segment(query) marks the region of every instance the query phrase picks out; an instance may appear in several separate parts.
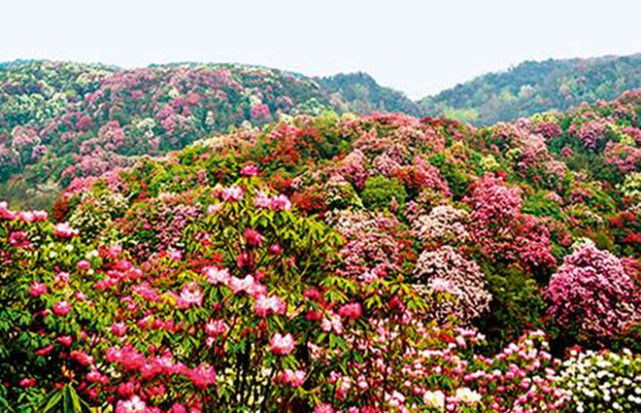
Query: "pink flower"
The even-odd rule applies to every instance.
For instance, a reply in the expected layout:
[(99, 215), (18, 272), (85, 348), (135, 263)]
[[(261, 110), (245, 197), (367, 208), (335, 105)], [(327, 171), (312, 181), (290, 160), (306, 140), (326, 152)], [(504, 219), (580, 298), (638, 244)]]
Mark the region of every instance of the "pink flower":
[(439, 277), (435, 277), (430, 280), (429, 284), (434, 292), (439, 293), (452, 293), (456, 291), (451, 282)]
[(257, 192), (257, 193), (254, 197), (254, 202), (255, 206), (261, 209), (263, 209), (269, 207), (270, 203), (270, 199), (263, 190), (261, 190)]
[(205, 324), (205, 330), (208, 336), (213, 336), (224, 335), (229, 329), (227, 323), (223, 320), (213, 320)]
[(251, 107), (250, 111), (250, 115), (252, 120), (268, 120), (270, 116), (270, 109), (268, 105), (264, 103), (258, 103)]
[(360, 303), (353, 303), (351, 304), (346, 304), (339, 308), (338, 313), (343, 317), (353, 319), (357, 319), (361, 317), (362, 313), (362, 308)]
[(32, 378), (24, 378), (19, 381), (19, 383), (20, 387), (25, 388), (29, 388), (35, 386), (36, 381)]
[(16, 216), (18, 214), (8, 208), (8, 206), (7, 202), (2, 201), (4, 202), (0, 202), (0, 219), (4, 220), (9, 221), (13, 220)]
[(71, 351), (70, 356), (71, 359), (84, 366), (89, 366), (93, 364), (94, 362), (94, 358), (86, 353), (81, 351)]
[(73, 341), (73, 340), (71, 336), (64, 336), (56, 338), (58, 339), (55, 340), (60, 343), (66, 347), (70, 347)]
[(324, 318), (321, 323), (321, 329), (325, 332), (335, 331), (334, 333), (339, 335), (343, 333), (343, 327), (341, 319), (339, 315), (335, 314), (330, 314), (329, 317)]
[(286, 369), (277, 376), (276, 381), (280, 382), (284, 384), (287, 384), (293, 387), (298, 387), (303, 384), (305, 380), (306, 374), (303, 370), (298, 370), (294, 371), (290, 369)]
[(281, 315), (285, 314), (287, 307), (286, 303), (277, 296), (273, 295), (269, 297), (262, 295), (256, 298), (254, 309), (256, 314), (260, 317), (266, 317), (271, 313)]
[(53, 309), (54, 314), (58, 316), (65, 316), (70, 313), (71, 309), (71, 307), (67, 301), (65, 299), (54, 304)]
[(175, 403), (172, 407), (169, 413), (187, 413), (187, 409), (181, 404), (177, 403)]
[(147, 407), (144, 401), (140, 399), (140, 397), (134, 394), (129, 400), (125, 401), (119, 401), (116, 406), (116, 413), (147, 413)]
[(281, 194), (272, 198), (269, 205), (270, 209), (277, 211), (282, 210), (290, 210), (292, 206), (291, 202), (287, 196)]
[(332, 406), (331, 405), (327, 403), (322, 403), (324, 404), (317, 405), (314, 409), (314, 413), (334, 413), (334, 410)]
[(55, 237), (63, 240), (72, 238), (78, 235), (78, 231), (72, 228), (66, 223), (60, 223), (55, 225), (53, 235)]
[(626, 323), (634, 319), (638, 313), (636, 306), (638, 294), (634, 279), (627, 272), (623, 261), (608, 251), (599, 249), (590, 245), (584, 245), (573, 253), (565, 257), (563, 263), (551, 277), (545, 295), (550, 304), (548, 312), (563, 329), (579, 328), (579, 332), (595, 338), (606, 338), (618, 333), (625, 327)]
[(278, 255), (282, 252), (282, 248), (277, 244), (273, 244), (270, 246), (270, 250), (273, 254)]
[(118, 323), (114, 323), (112, 326), (111, 330), (114, 335), (118, 336), (122, 336), (126, 334), (127, 328), (125, 324), (126, 323), (120, 322)]
[(169, 258), (170, 259), (174, 261), (179, 261), (182, 259), (183, 255), (181, 251), (179, 250), (174, 249), (170, 249), (167, 254)]
[[(17, 213), (17, 218), (23, 222), (32, 223), (46, 221), (48, 218), (48, 213), (44, 211), (22, 211)], [(1, 217), (2, 212), (0, 212)]]
[(283, 336), (279, 333), (275, 333), (270, 340), (270, 349), (274, 354), (285, 355), (289, 354), (294, 350), (295, 346), (293, 337), (289, 333)]
[(216, 376), (214, 368), (201, 363), (199, 366), (192, 370), (188, 374), (188, 378), (193, 382), (194, 386), (202, 390), (213, 384), (215, 384), (216, 380)]
[(78, 270), (87, 270), (91, 268), (91, 265), (89, 261), (85, 260), (82, 260), (78, 262), (76, 267), (77, 267)]
[(179, 306), (184, 307), (189, 307), (193, 305), (197, 306), (201, 306), (203, 298), (202, 292), (196, 283), (192, 282), (184, 287), (181, 292), (179, 302)]
[(242, 279), (235, 277), (231, 277), (229, 284), (229, 286), (235, 294), (242, 292), (244, 292), (253, 296), (257, 296), (264, 293), (265, 289), (265, 286), (259, 283), (256, 283), (254, 278), (252, 275), (248, 275)]
[(9, 239), (9, 244), (17, 248), (33, 248), (29, 238), (28, 234), (24, 231), (11, 232)]
[(109, 378), (105, 375), (101, 374), (98, 370), (92, 369), (88, 374), (87, 372), (86, 378), (88, 382), (93, 383), (108, 384), (109, 382)]
[(67, 272), (59, 272), (54, 276), (54, 280), (57, 284), (61, 284), (63, 285), (68, 283), (70, 276), (71, 275)]
[(233, 185), (233, 186), (225, 188), (222, 193), (222, 199), (227, 202), (240, 201), (242, 201), (243, 197), (243, 189), (237, 185)]
[(259, 246), (262, 244), (264, 236), (259, 233), (259, 232), (255, 230), (247, 227), (244, 233), (244, 237), (247, 242), (248, 246)]
[(254, 165), (246, 165), (241, 168), (240, 173), (243, 176), (257, 176), (259, 173), (259, 169)]
[(53, 349), (54, 348), (53, 345), (49, 345), (47, 346), (42, 348), (36, 351), (35, 352), (36, 355), (46, 355), (50, 353)]
[(208, 282), (212, 284), (228, 284), (230, 280), (230, 274), (228, 269), (222, 269), (215, 267), (206, 267), (205, 272)]
[(45, 284), (37, 282), (35, 282), (30, 285), (29, 294), (33, 297), (37, 297), (47, 292), (47, 288)]
[(217, 213), (222, 209), (223, 205), (222, 203), (217, 203), (213, 205), (209, 205), (207, 208), (207, 213), (208, 215), (212, 215)]

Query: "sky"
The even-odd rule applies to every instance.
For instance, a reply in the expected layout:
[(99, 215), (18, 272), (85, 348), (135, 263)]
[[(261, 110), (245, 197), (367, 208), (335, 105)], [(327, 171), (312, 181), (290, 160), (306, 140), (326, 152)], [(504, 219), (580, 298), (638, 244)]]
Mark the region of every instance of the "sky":
[(20, 59), (47, 59), (106, 63), (128, 68), (175, 61), (249, 63), (289, 70), (315, 76), (357, 71), (367, 72), (381, 84), (403, 91), (412, 98), (421, 98), (490, 71), (504, 70), (525, 60), (631, 54), (641, 52), (641, 2), (614, 0), (603, 1), (545, 0), (528, 1), (470, 0), (419, 1), (301, 0), (168, 1), (164, 0), (1, 0), (0, 61)]

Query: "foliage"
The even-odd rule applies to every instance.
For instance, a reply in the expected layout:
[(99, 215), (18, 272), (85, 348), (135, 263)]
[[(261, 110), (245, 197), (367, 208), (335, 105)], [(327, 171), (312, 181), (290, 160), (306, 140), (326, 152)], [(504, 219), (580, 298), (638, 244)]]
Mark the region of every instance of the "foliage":
[(373, 209), (390, 207), (389, 206), (394, 202), (401, 204), (405, 201), (406, 196), (405, 189), (398, 180), (394, 178), (390, 179), (383, 176), (374, 176), (367, 179), (363, 190), (361, 196), (365, 206)]
[[(258, 68), (179, 65), (149, 68), (146, 72), (113, 70), (109, 91), (98, 81), (95, 100), (77, 100), (74, 107), (92, 107), (90, 119), (79, 123), (97, 137), (75, 141), (91, 154), (95, 144), (110, 152), (132, 136), (133, 124), (141, 131), (162, 131), (155, 157), (115, 151), (126, 163), (96, 163), (99, 176), (71, 181), (50, 212), (19, 210), (0, 202), (0, 401), (3, 410), (35, 413), (50, 401), (55, 411), (76, 399), (97, 411), (168, 413), (226, 411), (407, 412), (419, 411), (502, 412), (575, 411), (584, 401), (560, 365), (570, 347), (579, 343), (586, 349), (639, 350), (639, 204), (634, 192), (641, 131), (635, 124), (641, 108), (640, 93), (629, 93), (612, 102), (485, 128), (474, 128), (446, 119), (417, 119), (403, 114), (286, 116), (274, 123), (271, 101), (276, 72)], [(265, 125), (260, 128), (242, 127), (199, 140), (189, 120), (218, 89), (176, 80), (195, 77), (206, 83), (226, 72), (257, 82), (247, 107), (236, 119)], [(12, 147), (36, 148), (41, 137), (28, 125), (11, 128)], [(130, 96), (131, 82), (158, 91), (158, 99), (142, 94), (145, 105)], [(132, 120), (159, 109), (169, 117), (141, 123)], [(57, 126), (79, 128), (74, 118)], [(130, 118), (116, 108), (131, 107)]]
[(521, 117), (528, 117), (541, 112), (566, 110), (583, 102), (594, 103), (600, 100), (612, 100), (627, 90), (635, 89), (641, 87), (641, 55), (618, 57), (606, 57), (587, 59), (547, 60), (538, 62), (526, 61), (503, 72), (486, 74), (441, 92), (436, 95), (424, 98), (420, 102), (429, 115), (443, 114), (451, 118), (457, 119), (477, 125), (488, 125), (502, 121), (511, 121)]

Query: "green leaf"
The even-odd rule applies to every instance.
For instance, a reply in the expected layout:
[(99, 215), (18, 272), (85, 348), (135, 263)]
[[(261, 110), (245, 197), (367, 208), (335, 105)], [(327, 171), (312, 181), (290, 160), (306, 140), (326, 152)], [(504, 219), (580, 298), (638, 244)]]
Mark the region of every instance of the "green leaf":
[(43, 403), (38, 409), (38, 412), (43, 413), (48, 413), (53, 412), (56, 407), (57, 407), (59, 403), (62, 398), (62, 391), (54, 391), (49, 394)]

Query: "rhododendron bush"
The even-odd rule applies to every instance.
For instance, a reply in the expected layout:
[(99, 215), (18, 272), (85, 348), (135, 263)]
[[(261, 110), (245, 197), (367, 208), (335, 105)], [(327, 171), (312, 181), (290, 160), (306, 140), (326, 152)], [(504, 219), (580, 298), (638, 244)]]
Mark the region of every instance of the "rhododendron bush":
[[(517, 406), (562, 406), (566, 396), (554, 387), (554, 376), (543, 371), (551, 357), (536, 345), (537, 335), (525, 339), (492, 359), (472, 357), (474, 346), (484, 340), (477, 332), (433, 324), (425, 315), (426, 308), (410, 289), (388, 277), (365, 281), (331, 274), (340, 237), (318, 222), (296, 217), (286, 196), (270, 194), (257, 187), (253, 177), (232, 186), (213, 188), (200, 194), (206, 217), (185, 229), (184, 249), (159, 252), (140, 264), (117, 244), (90, 249), (81, 243), (78, 232), (67, 224), (51, 224), (44, 213), (15, 213), (3, 206), (2, 228), (3, 264), (2, 281), (18, 287), (4, 297), (3, 320), (16, 320), (4, 325), (2, 382), (10, 400), (37, 400), (42, 391), (73, 386), (89, 406), (112, 405), (119, 412), (146, 411), (227, 411), (235, 406), (273, 411), (308, 409), (363, 408), (373, 411), (402, 411), (426, 407), (471, 410), (486, 402), (501, 411)], [(495, 380), (501, 387), (486, 387)], [(55, 397), (44, 401), (56, 404)]]
[(589, 244), (580, 246), (577, 251), (566, 257), (558, 272), (552, 276), (546, 294), (551, 304), (549, 310), (558, 324), (565, 330), (565, 334), (579, 334), (598, 339), (618, 334), (626, 325), (638, 319), (640, 313), (638, 291), (635, 282), (635, 270), (607, 251), (602, 251)]
[[(425, 317), (426, 308), (408, 287), (389, 277), (367, 280), (331, 274), (341, 237), (320, 223), (296, 216), (287, 197), (260, 190), (254, 178), (244, 178), (236, 185), (208, 189), (199, 194), (205, 217), (188, 226), (181, 241), (185, 248), (161, 251), (138, 265), (128, 251), (116, 244), (90, 249), (80, 241), (79, 232), (65, 223), (52, 225), (43, 212), (15, 213), (2, 205), (3, 285), (21, 286), (4, 297), (3, 320), (14, 320), (3, 327), (3, 386), (8, 390), (8, 401), (19, 399), (37, 400), (42, 391), (73, 386), (89, 405), (113, 405), (117, 411), (128, 412), (143, 408), (152, 411), (227, 411), (234, 406), (278, 411), (303, 408), (360, 407), (381, 411), (401, 411), (442, 401), (431, 399), (433, 390), (443, 394), (442, 403), (452, 408), (472, 409), (484, 400), (501, 410), (530, 404), (562, 406), (563, 398), (555, 400), (521, 383), (524, 378), (513, 373), (505, 380), (492, 371), (511, 356), (528, 376), (546, 367), (536, 355), (524, 351), (534, 345), (531, 338), (495, 359), (479, 361), (468, 353), (482, 338), (473, 331), (438, 326)], [(505, 383), (500, 393), (487, 394), (485, 375)], [(449, 385), (433, 389), (436, 376)], [(553, 375), (538, 384), (553, 386)], [(429, 380), (435, 366), (440, 372)], [(55, 397), (44, 401), (56, 404)]]

